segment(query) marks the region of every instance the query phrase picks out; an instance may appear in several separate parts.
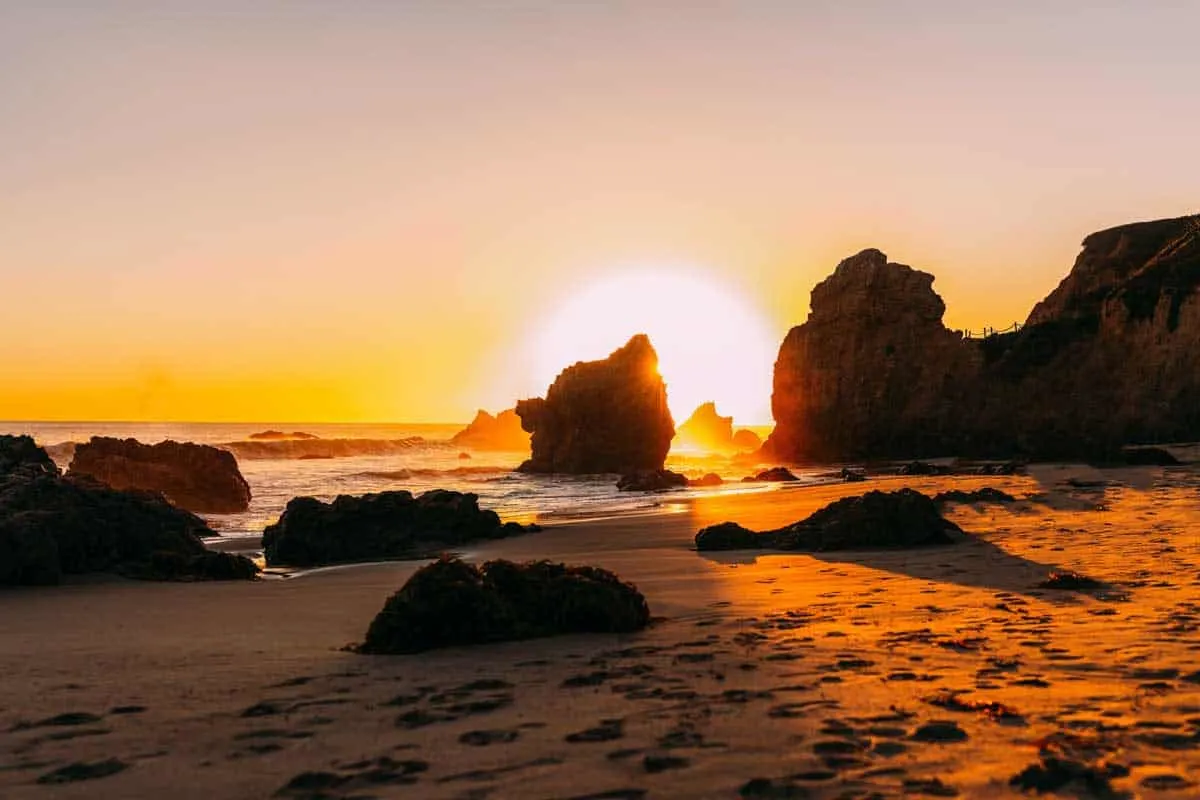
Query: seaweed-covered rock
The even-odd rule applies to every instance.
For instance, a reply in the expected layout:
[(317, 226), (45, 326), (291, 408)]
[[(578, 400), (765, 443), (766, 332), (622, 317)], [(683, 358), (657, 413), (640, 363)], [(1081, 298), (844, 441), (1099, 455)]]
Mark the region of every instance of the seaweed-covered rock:
[(0, 435), (0, 479), (9, 474), (18, 471), (56, 475), (59, 471), (54, 462), (44, 450), (38, 446), (30, 436)]
[(479, 508), (477, 495), (437, 489), (415, 497), (409, 491), (392, 491), (360, 496), (339, 496), (328, 504), (306, 496), (291, 500), (278, 521), (265, 529), (262, 539), (268, 565), (312, 566), (348, 562), (427, 557), (448, 548), (479, 540), (496, 539), (525, 532), (525, 528), (515, 523), (503, 524), (495, 511)]
[(93, 437), (89, 442), (77, 446), (69, 468), (69, 474), (91, 477), (116, 489), (132, 489), (159, 492), (175, 505), (195, 512), (234, 513), (247, 510), (252, 494), (232, 453), (207, 445), (169, 441), (153, 445), (143, 444), (134, 439), (123, 440), (109, 437)]
[(843, 498), (821, 509), (805, 519), (776, 530), (754, 533), (733, 523), (724, 523), (701, 530), (694, 539), (698, 550), (717, 550), (757, 548), (814, 552), (865, 549), (911, 548), (955, 543), (962, 532), (959, 527), (942, 516), (933, 500), (911, 488), (891, 492), (872, 491), (860, 496)]
[(703, 551), (754, 549), (763, 546), (762, 539), (764, 535), (751, 530), (733, 522), (724, 522), (702, 529), (695, 537), (696, 549)]
[[(96, 572), (113, 572), (136, 577), (171, 579), (228, 579), (253, 577), (258, 568), (242, 556), (210, 553), (199, 537), (215, 535), (198, 516), (173, 506), (156, 493), (116, 490), (89, 479), (46, 472), (18, 470), (0, 477), (0, 585), (41, 585), (58, 583), (63, 575)], [(165, 560), (175, 565), (167, 575), (153, 565)]]
[(753, 476), (749, 476), (743, 479), (743, 482), (790, 482), (799, 481), (798, 477), (785, 467), (774, 467), (759, 472)]
[(534, 638), (570, 633), (622, 633), (640, 630), (649, 623), (649, 608), (642, 593), (607, 570), (586, 566), (570, 566), (543, 561), (520, 564), (497, 559), (477, 567), (456, 559), (442, 559), (419, 570), (387, 603), (371, 624), (360, 652), (386, 654), (416, 653), (434, 648)]
[(514, 409), (507, 409), (494, 416), (484, 410), (479, 410), (473, 421), (465, 428), (454, 435), (450, 440), (452, 445), (460, 447), (470, 447), (477, 450), (486, 450), (528, 452), (530, 448), (530, 434), (523, 429), (521, 420)]
[(686, 476), (666, 469), (659, 470), (642, 470), (622, 476), (617, 485), (618, 491), (664, 491), (688, 486), (689, 482)]
[(519, 467), (523, 472), (586, 474), (610, 473), (625, 474), (641, 470), (662, 470), (674, 433), (674, 425), (667, 403), (666, 387), (657, 370), (657, 355), (647, 336), (638, 334), (604, 360), (581, 362), (562, 370), (544, 397), (520, 401), (515, 408), (525, 430), (531, 432), (532, 457)]

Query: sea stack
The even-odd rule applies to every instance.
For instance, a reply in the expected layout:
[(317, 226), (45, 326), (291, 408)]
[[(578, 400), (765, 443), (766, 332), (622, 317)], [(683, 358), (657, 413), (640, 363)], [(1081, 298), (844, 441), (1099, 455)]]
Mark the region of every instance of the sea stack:
[(756, 450), (761, 444), (759, 437), (751, 431), (744, 429), (734, 432), (732, 417), (720, 416), (714, 402), (706, 402), (699, 406), (686, 421), (679, 426), (674, 441), (675, 446), (690, 449), (713, 453)]
[(944, 304), (932, 288), (933, 276), (889, 261), (878, 250), (867, 250), (841, 263), (832, 276), (813, 289), (809, 320), (788, 333), (776, 362), (772, 406), (777, 425), (766, 446), (775, 457), (787, 461), (831, 461), (873, 457), (926, 457), (942, 455), (1017, 456), (1037, 458), (1107, 458), (1132, 442), (1192, 441), (1200, 436), (1200, 373), (1194, 368), (1200, 348), (1200, 215), (1121, 226), (1088, 236), (1072, 270), (1053, 293), (1036, 306), (1021, 329), (974, 340), (942, 324)]
[(206, 445), (168, 441), (148, 446), (133, 439), (94, 437), (88, 443), (77, 446), (69, 468), (69, 475), (90, 477), (118, 490), (132, 489), (158, 492), (179, 508), (199, 513), (235, 513), (247, 510), (252, 494), (232, 453)]
[(511, 451), (521, 452), (530, 450), (530, 435), (522, 427), (521, 420), (514, 409), (507, 409), (494, 416), (482, 408), (471, 423), (452, 437), (451, 444), (460, 447), (467, 447), (478, 450)]
[(531, 433), (532, 457), (519, 467), (524, 472), (589, 474), (602, 473), (627, 474), (645, 470), (662, 470), (674, 433), (674, 423), (667, 405), (666, 387), (657, 369), (658, 357), (648, 337), (639, 333), (604, 360), (577, 363), (561, 371), (544, 398), (522, 400), (515, 408), (525, 430)]

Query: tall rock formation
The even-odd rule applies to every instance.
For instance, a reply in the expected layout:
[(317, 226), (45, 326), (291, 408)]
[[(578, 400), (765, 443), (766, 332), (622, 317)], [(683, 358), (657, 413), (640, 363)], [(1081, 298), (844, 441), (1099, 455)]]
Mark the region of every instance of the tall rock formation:
[(777, 359), (772, 403), (777, 425), (766, 446), (780, 459), (824, 461), (891, 456), (980, 455), (1022, 455), (1032, 457), (1103, 457), (1127, 443), (1200, 438), (1200, 303), (1200, 216), (1126, 225), (1089, 236), (1070, 274), (1032, 313), (1020, 331), (970, 340), (942, 325), (944, 305), (932, 288), (932, 276), (887, 261), (883, 254), (871, 249), (841, 263), (833, 275), (813, 290), (809, 321), (788, 333)]
[(88, 443), (77, 446), (69, 470), (70, 475), (90, 477), (116, 489), (132, 489), (159, 492), (177, 507), (200, 513), (235, 513), (248, 509), (251, 492), (232, 453), (206, 445), (168, 441), (153, 445), (143, 444), (134, 439), (123, 440), (109, 437), (93, 437)]
[(974, 373), (981, 358), (964, 345), (961, 336), (943, 326), (944, 302), (932, 289), (933, 276), (889, 261), (881, 251), (869, 249), (841, 262), (832, 275), (813, 289), (809, 320), (789, 332), (781, 348), (775, 367), (772, 407), (777, 426), (767, 442), (771, 452), (785, 459), (825, 461), (860, 458), (890, 453), (919, 454), (938, 449), (938, 444), (959, 435), (958, 409), (970, 387), (965, 377)]
[(522, 471), (538, 473), (622, 473), (662, 469), (674, 434), (674, 425), (667, 403), (666, 387), (657, 371), (657, 355), (647, 336), (638, 334), (604, 360), (576, 363), (561, 372), (544, 397), (520, 401), (515, 408), (525, 430), (531, 433), (532, 457), (519, 467)]

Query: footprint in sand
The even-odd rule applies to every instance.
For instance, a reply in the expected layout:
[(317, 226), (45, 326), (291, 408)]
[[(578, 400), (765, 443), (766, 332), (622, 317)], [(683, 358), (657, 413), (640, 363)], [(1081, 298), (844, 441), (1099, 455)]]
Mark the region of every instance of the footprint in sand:
[(48, 785), (55, 785), (102, 778), (117, 774), (127, 769), (129, 765), (115, 758), (110, 758), (105, 760), (96, 762), (76, 762), (47, 773), (37, 779), (37, 784)]

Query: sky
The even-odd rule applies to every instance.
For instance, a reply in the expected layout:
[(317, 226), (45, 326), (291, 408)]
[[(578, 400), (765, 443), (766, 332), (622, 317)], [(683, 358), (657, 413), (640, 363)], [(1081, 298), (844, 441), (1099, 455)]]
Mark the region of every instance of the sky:
[[(1122, 223), (1200, 211), (1200, 47), (1200, 2), (879, 2), (663, 0), (546, 2), (354, 0), (87, 2), (0, 0), (0, 419), (456, 421), (545, 391), (547, 340), (564, 363), (605, 353), (568, 351), (601, 325), (616, 348), (642, 323), (602, 288), (630, 272), (683, 274), (706, 291), (662, 291), (663, 322), (688, 328), (698, 346), (769, 339), (772, 347), (732, 346), (687, 379), (745, 423), (769, 422), (770, 363), (785, 332), (807, 316), (810, 289), (846, 257), (868, 246), (936, 275), (951, 328), (1004, 327), (1019, 319), (1066, 274), (1086, 233)], [(744, 359), (763, 366), (735, 381), (720, 368)], [(604, 305), (565, 315), (581, 296), (607, 298)], [(730, 304), (687, 305), (715, 288)]]

